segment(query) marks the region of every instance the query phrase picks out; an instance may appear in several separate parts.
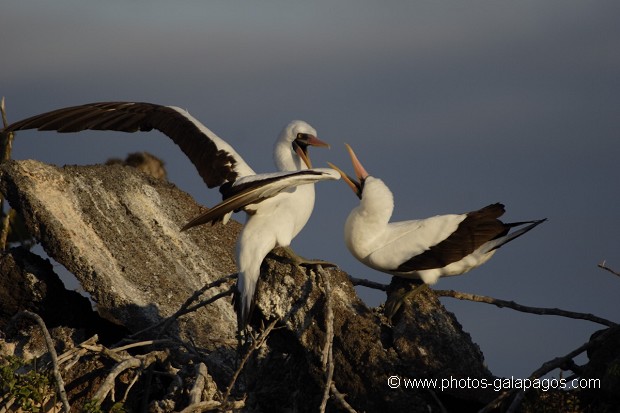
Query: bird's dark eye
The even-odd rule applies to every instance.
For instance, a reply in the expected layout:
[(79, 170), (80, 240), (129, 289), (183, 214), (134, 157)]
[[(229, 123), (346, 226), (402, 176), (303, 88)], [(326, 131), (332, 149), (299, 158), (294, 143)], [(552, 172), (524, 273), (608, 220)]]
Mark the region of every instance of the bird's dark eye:
[(307, 148), (308, 144), (308, 135), (304, 133), (297, 133), (296, 138), (294, 141), (298, 146), (305, 150)]

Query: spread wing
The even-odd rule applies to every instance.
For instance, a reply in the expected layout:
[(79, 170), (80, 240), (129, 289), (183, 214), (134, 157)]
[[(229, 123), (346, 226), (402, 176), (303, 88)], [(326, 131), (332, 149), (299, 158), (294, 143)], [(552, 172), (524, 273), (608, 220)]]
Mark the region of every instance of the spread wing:
[(108, 130), (128, 132), (159, 130), (175, 142), (191, 161), (209, 188), (232, 182), (243, 176), (254, 175), (254, 171), (232, 147), (184, 110), (176, 107), (136, 102), (102, 102), (64, 108), (41, 114), (12, 124), (5, 128), (4, 132), (32, 129), (64, 133), (77, 132), (85, 130)]

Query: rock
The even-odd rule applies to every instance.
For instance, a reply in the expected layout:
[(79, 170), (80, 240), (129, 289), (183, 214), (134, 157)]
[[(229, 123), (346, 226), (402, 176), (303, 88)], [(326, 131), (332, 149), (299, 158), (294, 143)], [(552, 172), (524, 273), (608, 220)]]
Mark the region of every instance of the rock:
[[(591, 405), (596, 406), (597, 410), (601, 412), (613, 411), (617, 409), (620, 404), (620, 394), (617, 392), (620, 387), (620, 327), (616, 326), (609, 332), (609, 336), (605, 341), (594, 346), (587, 351), (589, 362), (585, 365), (581, 375), (583, 399)], [(594, 339), (607, 330), (599, 330), (592, 335), (591, 339)]]
[[(327, 337), (328, 301), (333, 315), (333, 342), (334, 382), (347, 401), (359, 411), (428, 411), (456, 405), (475, 411), (496, 395), (492, 392), (468, 392), (461, 389), (423, 390), (405, 388), (405, 379), (491, 378), (480, 351), (452, 314), (446, 311), (430, 290), (405, 307), (393, 326), (379, 313), (368, 308), (358, 297), (346, 273), (335, 269), (315, 271), (268, 259), (264, 261), (252, 325), (256, 330), (266, 320), (279, 319), (277, 328), (272, 331), (266, 345), (248, 362), (232, 394), (239, 398), (247, 394), (247, 411), (316, 411), (322, 399), (326, 376), (322, 359)], [(232, 221), (228, 225), (204, 226), (180, 234), (179, 228), (202, 210), (191, 198), (171, 184), (148, 177), (130, 168), (114, 165), (56, 167), (33, 161), (11, 161), (0, 166), (0, 189), (12, 206), (20, 211), (28, 230), (43, 246), (48, 254), (72, 272), (97, 304), (97, 310), (134, 333), (174, 313), (193, 292), (208, 283), (235, 272), (233, 252), (240, 225)], [(221, 392), (225, 390), (236, 367), (236, 317), (229, 300), (221, 299), (181, 319), (170, 333), (207, 356), (207, 366)], [(387, 385), (391, 375), (401, 379), (401, 387), (393, 389)], [(339, 411), (340, 403), (331, 398), (328, 408)], [(227, 290), (228, 284), (215, 288), (211, 295)]]
[[(189, 219), (200, 212), (201, 208), (187, 195), (171, 184), (147, 177), (131, 168), (116, 165), (108, 166), (98, 165), (86, 167), (72, 166), (60, 168), (29, 160), (2, 164), (1, 189), (12, 206), (21, 212), (27, 229), (41, 243), (48, 254), (74, 274), (96, 303), (99, 313), (110, 320), (123, 325), (132, 331), (137, 331), (174, 313), (193, 292), (209, 282), (235, 272), (232, 250), (239, 224), (201, 228), (183, 233), (178, 230)], [(179, 323), (178, 327), (181, 338), (191, 337), (206, 348), (218, 347), (222, 342), (235, 343), (236, 317), (230, 303), (220, 300)], [(214, 290), (218, 292), (225, 290), (224, 286)]]
[(63, 326), (81, 329), (84, 335), (90, 336), (95, 334), (99, 335), (104, 343), (111, 343), (119, 340), (128, 333), (127, 329), (101, 318), (97, 312), (93, 311), (89, 300), (76, 292), (66, 290), (62, 282), (55, 273), (49, 260), (45, 260), (23, 248), (15, 248), (0, 254), (0, 321), (0, 330), (6, 331), (10, 319), (19, 311), (28, 310), (41, 316), (49, 328)]
[[(483, 355), (451, 313), (447, 312), (432, 291), (428, 291), (413, 302), (404, 304), (405, 315), (392, 327), (380, 313), (371, 310), (359, 299), (346, 273), (336, 269), (324, 270), (329, 279), (334, 325), (333, 357), (335, 362), (334, 381), (339, 391), (347, 395), (347, 401), (359, 411), (426, 411), (439, 409), (438, 403), (428, 390), (413, 390), (405, 387), (405, 380), (413, 379), (474, 378), (492, 381), (493, 377), (484, 365)], [(268, 259), (264, 264), (263, 278), (260, 283), (256, 306), (266, 319), (286, 319), (285, 328), (271, 333), (271, 345), (283, 354), (302, 353), (306, 359), (304, 369), (297, 366), (291, 369), (291, 379), (283, 381), (293, 383), (306, 373), (318, 388), (324, 381), (324, 373), (321, 367), (321, 357), (326, 338), (326, 305), (325, 284), (316, 272), (278, 263)], [(496, 396), (492, 389), (483, 390), (461, 389), (453, 387), (444, 391), (433, 390), (443, 405), (457, 407), (459, 411), (477, 410)], [(399, 388), (393, 389), (388, 386), (389, 376), (397, 376), (401, 382)], [(258, 370), (257, 374), (264, 380), (271, 373)], [(307, 401), (317, 406), (321, 399)], [(277, 369), (280, 375), (286, 370)]]

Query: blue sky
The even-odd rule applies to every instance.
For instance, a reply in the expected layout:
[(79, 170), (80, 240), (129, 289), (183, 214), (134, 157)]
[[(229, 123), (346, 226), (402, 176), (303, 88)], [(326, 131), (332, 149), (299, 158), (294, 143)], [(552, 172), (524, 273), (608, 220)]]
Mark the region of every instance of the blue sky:
[[(559, 307), (618, 320), (620, 279), (595, 267), (603, 260), (620, 271), (620, 232), (618, 183), (620, 90), (619, 3), (612, 1), (433, 2), (429, 1), (216, 2), (113, 1), (95, 3), (63, 0), (46, 2), (8, 0), (1, 8), (0, 35), (4, 41), (0, 87), (11, 121), (68, 105), (107, 100), (136, 100), (184, 107), (234, 147), (257, 171), (272, 171), (271, 147), (279, 131), (290, 119), (305, 119), (318, 130), (320, 138), (332, 144), (331, 150), (316, 149), (311, 155), (316, 166), (330, 161), (350, 171), (351, 167), (343, 143), (351, 144), (370, 173), (383, 179), (393, 190), (397, 204), (393, 218), (399, 220), (470, 211), (500, 200), (507, 205), (506, 221), (549, 218), (546, 223), (500, 250), (488, 264), (463, 276), (440, 280), (436, 287), (483, 294), (535, 306)], [(442, 299), (482, 349), (491, 370), (497, 375), (525, 377), (543, 362), (583, 344), (598, 327), (588, 322), (522, 314), (481, 304)], [(89, 164), (144, 149), (166, 160), (170, 179), (206, 206), (219, 202), (218, 191), (208, 191), (187, 159), (176, 146), (159, 133), (139, 134), (86, 133), (74, 135), (20, 132), (14, 146), (14, 157), (63, 164)], [(315, 212), (308, 226), (292, 244), (300, 254), (334, 261), (352, 275), (387, 283), (389, 277), (358, 264), (345, 249), (340, 228), (357, 199), (341, 181), (319, 185)], [(360, 287), (359, 294), (374, 306), (385, 296)]]

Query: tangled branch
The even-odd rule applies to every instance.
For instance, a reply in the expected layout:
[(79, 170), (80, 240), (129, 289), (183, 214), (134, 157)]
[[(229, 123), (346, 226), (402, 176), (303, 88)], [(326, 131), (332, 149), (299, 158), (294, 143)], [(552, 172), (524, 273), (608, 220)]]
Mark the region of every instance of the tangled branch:
[[(574, 350), (561, 357), (557, 357), (542, 364), (540, 367), (530, 374), (529, 379), (532, 380), (539, 378), (552, 371), (558, 368), (562, 369), (572, 361), (576, 357), (592, 347), (605, 341), (610, 336), (617, 331), (620, 327), (616, 326), (606, 330)], [(515, 412), (525, 395), (525, 391), (518, 389), (505, 391), (481, 410), (480, 413), (487, 413), (499, 407), (502, 402), (517, 393), (519, 393), (512, 403), (508, 410), (510, 412)]]
[(224, 394), (223, 399), (225, 401), (227, 400), (237, 380), (239, 375), (243, 369), (249, 358), (249, 357), (265, 343), (268, 336), (275, 326), (279, 319), (274, 319), (259, 335), (252, 340), (238, 367), (233, 375), (231, 381)]
[(114, 389), (116, 377), (126, 370), (138, 368), (144, 370), (156, 361), (163, 362), (167, 357), (167, 353), (163, 351), (154, 351), (144, 355), (140, 355), (126, 358), (115, 365), (95, 394), (94, 394), (92, 399), (99, 405), (104, 401), (110, 391)]

